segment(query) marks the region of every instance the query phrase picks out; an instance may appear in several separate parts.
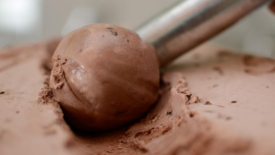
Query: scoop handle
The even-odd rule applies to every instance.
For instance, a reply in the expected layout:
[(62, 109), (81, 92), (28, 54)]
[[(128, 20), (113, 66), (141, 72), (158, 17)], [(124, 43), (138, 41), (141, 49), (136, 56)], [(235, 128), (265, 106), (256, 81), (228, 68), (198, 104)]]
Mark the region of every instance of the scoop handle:
[(135, 31), (142, 39), (153, 45), (156, 48), (161, 68), (168, 64), (176, 58), (211, 38), (218, 34), (238, 21), (246, 15), (259, 7), (267, 3), (272, 0), (184, 0), (150, 20), (138, 29)]

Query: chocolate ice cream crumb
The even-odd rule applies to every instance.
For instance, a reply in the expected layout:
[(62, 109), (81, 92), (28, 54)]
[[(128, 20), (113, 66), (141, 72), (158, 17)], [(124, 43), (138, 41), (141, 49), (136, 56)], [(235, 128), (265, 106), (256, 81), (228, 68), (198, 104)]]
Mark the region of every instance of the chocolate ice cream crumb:
[(213, 104), (209, 101), (206, 101), (205, 105), (211, 105)]
[[(49, 85), (45, 85), (41, 90), (39, 94), (39, 98), (42, 103), (45, 104), (50, 103), (53, 99), (52, 100), (53, 95), (52, 91), (49, 87)], [(47, 83), (46, 81), (45, 83)]]
[(196, 112), (192, 111), (189, 113), (189, 115), (191, 118), (195, 116)]
[(44, 82), (44, 85), (49, 86), (49, 83), (48, 82)]
[(211, 103), (210, 101), (206, 101), (205, 105), (211, 105), (216, 106), (222, 108), (224, 108), (224, 106), (216, 104)]
[(201, 102), (201, 99), (197, 96), (194, 94), (192, 94), (190, 98), (189, 103), (192, 104)]
[(5, 91), (1, 91), (0, 94), (0, 95), (5, 94)]
[(172, 125), (167, 125), (169, 126), (165, 126), (163, 132), (162, 130), (162, 134), (164, 134), (168, 132), (172, 129)]
[(172, 115), (172, 111), (168, 111), (166, 114), (166, 115), (170, 115), (171, 116)]
[(177, 92), (179, 93), (186, 94), (188, 96), (192, 95), (191, 94), (188, 88), (185, 87), (187, 86), (184, 86), (180, 85), (179, 87), (178, 85)]
[(112, 35), (117, 36), (118, 34), (113, 28), (109, 27), (107, 28)]
[(230, 103), (237, 103), (237, 101), (233, 101)]

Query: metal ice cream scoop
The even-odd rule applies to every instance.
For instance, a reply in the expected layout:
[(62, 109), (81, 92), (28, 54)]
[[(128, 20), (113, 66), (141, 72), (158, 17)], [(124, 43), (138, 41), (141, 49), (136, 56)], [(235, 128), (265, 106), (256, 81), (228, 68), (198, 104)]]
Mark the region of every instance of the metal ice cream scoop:
[(158, 16), (152, 19), (148, 22), (135, 31), (140, 35), (140, 37), (144, 40), (151, 44), (156, 48), (158, 56), (160, 62), (160, 66), (164, 66), (179, 56), (183, 54), (207, 40), (213, 37), (221, 32), (235, 23), (243, 17), (259, 7), (271, 1), (272, 0), (186, 0), (179, 3)]

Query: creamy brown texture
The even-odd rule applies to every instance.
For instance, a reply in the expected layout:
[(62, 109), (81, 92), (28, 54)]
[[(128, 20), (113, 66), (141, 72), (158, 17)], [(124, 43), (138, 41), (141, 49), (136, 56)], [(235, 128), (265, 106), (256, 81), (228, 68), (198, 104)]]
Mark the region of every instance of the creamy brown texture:
[(76, 129), (87, 132), (111, 130), (132, 122), (138, 119), (148, 112), (148, 111), (156, 101), (158, 97), (159, 79), (159, 69), (156, 54), (154, 48), (150, 45), (142, 41), (138, 35), (129, 30), (112, 25), (104, 24), (93, 24), (74, 31), (66, 36), (61, 42), (55, 52), (53, 57), (54, 65), (50, 79), (50, 87), (52, 88), (54, 99), (60, 103), (64, 112), (64, 116), (70, 125)]
[(52, 104), (44, 105), (38, 102), (38, 95), (47, 76), (41, 64), (43, 58), (42, 54), (45, 50), (45, 43), (22, 46), (18, 47), (14, 47), (0, 50), (0, 93), (0, 99), (0, 155), (6, 155), (31, 154), (35, 155), (40, 154), (40, 155), (57, 154), (64, 155), (73, 154), (74, 150), (69, 150), (70, 142), (72, 138), (69, 133), (69, 129), (66, 125), (62, 118), (62, 112), (57, 104)]
[[(39, 91), (45, 81), (44, 71), (41, 67), (41, 59), (40, 55), (46, 46), (38, 45), (10, 49), (0, 53), (0, 92), (6, 92), (0, 95), (0, 154), (64, 154), (68, 155), (79, 154), (105, 155), (110, 154), (134, 154), (138, 155), (149, 154), (172, 155), (176, 154), (191, 155), (207, 155), (234, 154), (255, 155), (262, 154), (271, 155), (275, 153), (275, 116), (274, 112), (275, 106), (275, 85), (274, 81), (275, 73), (271, 71), (275, 64), (274, 60), (253, 57), (236, 55), (223, 51), (223, 49), (208, 45), (202, 47), (183, 57), (169, 68), (169, 72), (162, 75), (163, 86), (160, 92), (162, 96), (156, 105), (143, 120), (119, 130), (100, 134), (84, 135), (75, 134), (69, 130), (62, 118), (62, 114), (57, 104), (43, 104), (37, 101)], [(192, 100), (192, 95), (200, 97)], [(205, 104), (208, 100), (212, 104)], [(25, 74), (27, 68), (29, 74)]]

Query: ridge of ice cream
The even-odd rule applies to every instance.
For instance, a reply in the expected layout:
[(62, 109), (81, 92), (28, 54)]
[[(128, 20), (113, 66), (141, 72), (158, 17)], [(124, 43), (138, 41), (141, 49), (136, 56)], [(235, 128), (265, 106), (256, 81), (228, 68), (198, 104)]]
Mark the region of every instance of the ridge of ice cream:
[(50, 78), (50, 86), (53, 92), (54, 99), (59, 102), (64, 112), (64, 116), (68, 123), (75, 129), (88, 132), (98, 130), (108, 130), (120, 127), (141, 117), (149, 110), (156, 101), (158, 97), (159, 79), (159, 69), (158, 62), (155, 50), (152, 46), (142, 41), (138, 35), (131, 31), (117, 26), (106, 24), (94, 24), (79, 29), (72, 32), (63, 38), (53, 56), (53, 68)]

